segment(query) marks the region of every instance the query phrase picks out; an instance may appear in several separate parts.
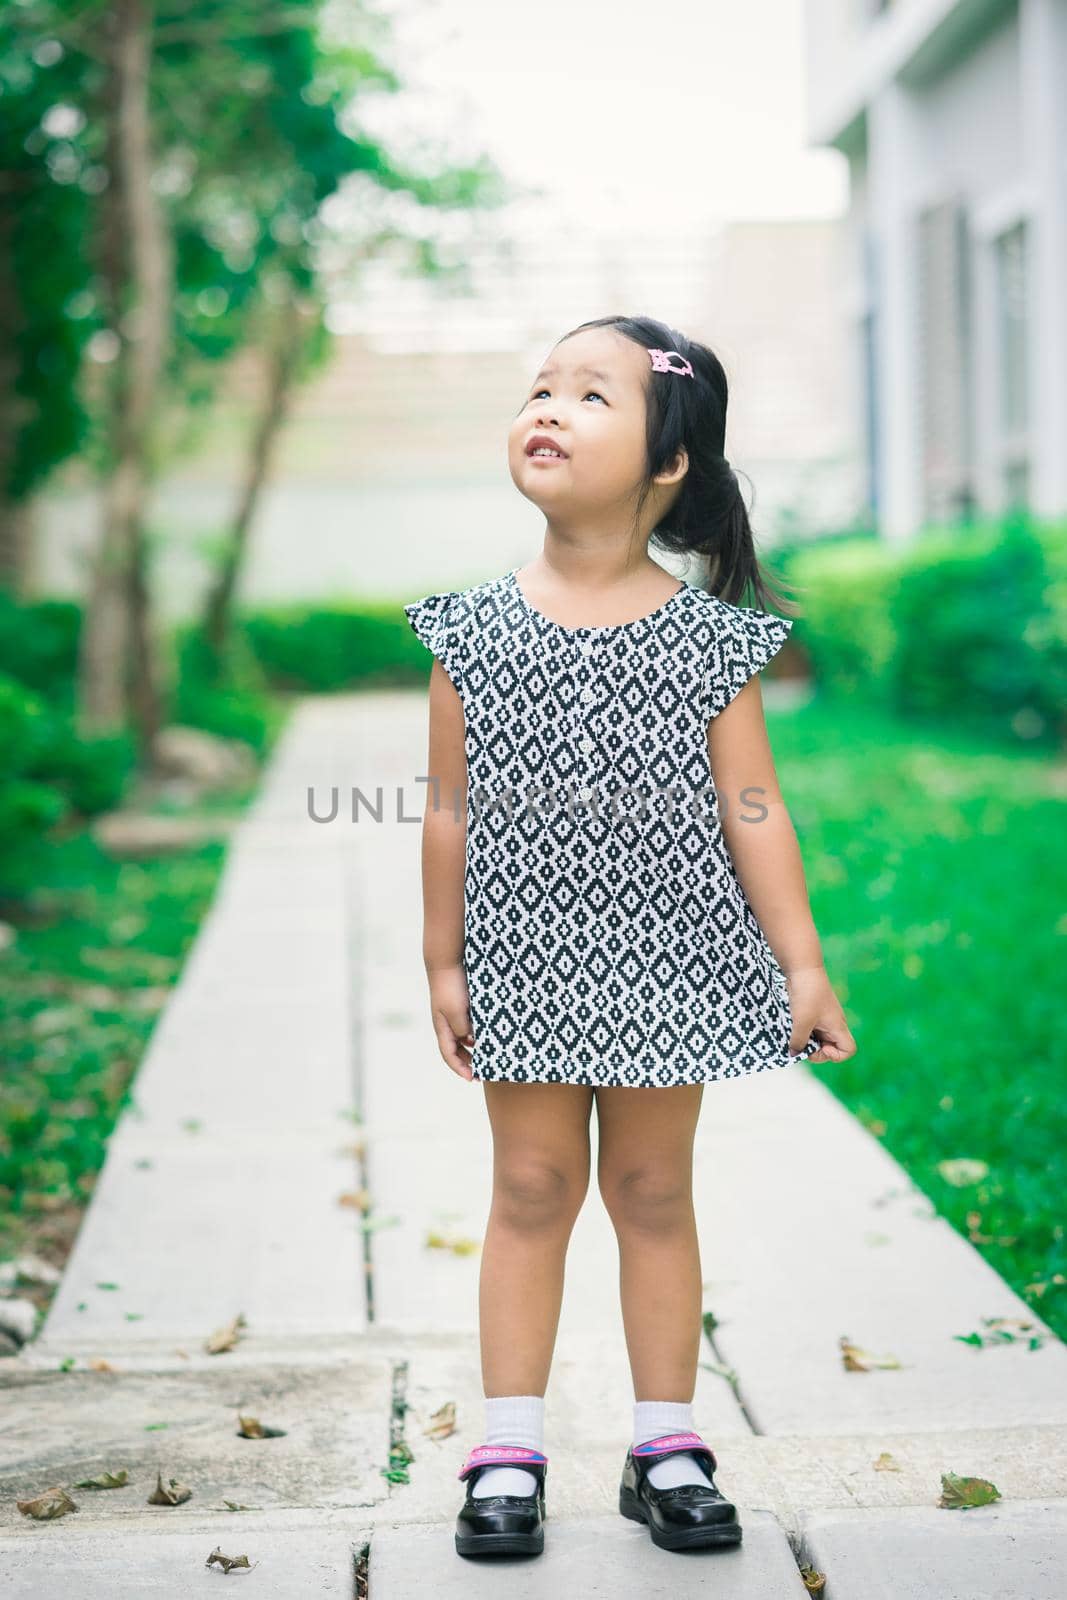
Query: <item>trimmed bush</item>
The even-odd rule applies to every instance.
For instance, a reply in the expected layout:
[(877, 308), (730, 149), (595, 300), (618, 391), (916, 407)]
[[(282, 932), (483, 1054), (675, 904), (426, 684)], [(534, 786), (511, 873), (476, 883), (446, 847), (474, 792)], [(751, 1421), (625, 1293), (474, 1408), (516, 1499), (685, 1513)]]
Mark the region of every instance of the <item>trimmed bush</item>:
[(786, 568), (803, 610), (792, 635), (806, 649), (818, 687), (829, 693), (860, 697), (897, 714), (931, 716), (983, 726), (1021, 738), (1063, 738), (1067, 732), (1067, 525), (1034, 527), (1023, 518), (1004, 524), (928, 532), (901, 548), (865, 540), (814, 546), (791, 554)]
[(826, 541), (796, 553), (788, 563), (787, 575), (797, 586), (800, 609), (791, 637), (805, 647), (816, 682), (828, 691), (857, 696), (888, 706), (892, 699), (896, 635), (892, 609), (899, 580), (899, 557), (881, 542)]
[(396, 605), (350, 603), (329, 606), (285, 606), (247, 612), (240, 618), (240, 627), (270, 683), (276, 688), (309, 692), (336, 691), (365, 685), (410, 682), (424, 678), (430, 669), (430, 658)]

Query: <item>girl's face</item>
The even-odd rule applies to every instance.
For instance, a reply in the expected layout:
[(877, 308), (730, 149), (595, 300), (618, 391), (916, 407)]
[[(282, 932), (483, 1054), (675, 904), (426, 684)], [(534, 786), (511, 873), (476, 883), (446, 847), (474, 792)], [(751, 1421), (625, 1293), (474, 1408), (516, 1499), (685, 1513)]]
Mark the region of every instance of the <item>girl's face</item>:
[[(547, 514), (566, 519), (615, 512), (629, 505), (644, 478), (646, 467), (646, 383), (651, 364), (646, 349), (608, 329), (590, 329), (569, 337), (555, 347), (529, 389), (507, 438), (510, 474), (518, 490)], [(532, 455), (539, 434), (563, 451), (563, 457)]]

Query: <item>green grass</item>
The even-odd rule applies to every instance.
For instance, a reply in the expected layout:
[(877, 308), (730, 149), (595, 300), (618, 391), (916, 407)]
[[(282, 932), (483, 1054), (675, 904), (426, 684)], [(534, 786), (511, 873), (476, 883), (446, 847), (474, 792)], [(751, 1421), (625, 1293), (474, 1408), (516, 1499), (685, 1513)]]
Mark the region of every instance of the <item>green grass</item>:
[(34, 1249), (60, 1264), (104, 1158), (106, 1145), (158, 1015), (166, 1001), (211, 898), (225, 855), (225, 841), (214, 841), (170, 857), (135, 862), (111, 860), (83, 831), (52, 847), (47, 878), (38, 888), (41, 903), (53, 905), (57, 920), (42, 926), (20, 926), (15, 943), (3, 955), (5, 981), (0, 1009), (0, 1044), (6, 1065), (0, 1087), (0, 1260), (20, 1249)]
[[(1067, 1016), (1062, 1000), (1067, 937), (1067, 864), (1063, 850), (1067, 762), (981, 742), (939, 726), (896, 722), (859, 707), (813, 702), (800, 710), (768, 716), (779, 774), (800, 840), (811, 899), (828, 969), (858, 1044), (853, 1060), (811, 1069), (885, 1146), (942, 1214), (1060, 1335), (1067, 1335), (1067, 1264), (1062, 1197), (1067, 1190)], [(961, 1158), (986, 1162), (988, 1177), (958, 1188), (939, 1173), (938, 1163)]]

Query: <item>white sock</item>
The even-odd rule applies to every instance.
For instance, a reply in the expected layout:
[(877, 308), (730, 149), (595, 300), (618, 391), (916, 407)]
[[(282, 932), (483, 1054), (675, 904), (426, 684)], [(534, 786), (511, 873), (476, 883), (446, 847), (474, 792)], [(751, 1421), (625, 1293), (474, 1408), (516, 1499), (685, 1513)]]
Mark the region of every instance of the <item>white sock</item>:
[[(692, 1403), (653, 1401), (640, 1401), (633, 1405), (633, 1445), (642, 1444), (665, 1434), (696, 1431)], [(646, 1470), (647, 1478), (655, 1488), (666, 1489), (688, 1484), (711, 1486), (711, 1481), (705, 1470), (705, 1462), (688, 1451), (651, 1464)]]
[[(544, 1452), (544, 1397), (532, 1395), (485, 1398), (485, 1443), (492, 1445), (515, 1445)], [(528, 1496), (537, 1490), (538, 1478), (534, 1473), (518, 1466), (500, 1465), (486, 1468), (479, 1475), (471, 1492), (473, 1498), (504, 1494)]]

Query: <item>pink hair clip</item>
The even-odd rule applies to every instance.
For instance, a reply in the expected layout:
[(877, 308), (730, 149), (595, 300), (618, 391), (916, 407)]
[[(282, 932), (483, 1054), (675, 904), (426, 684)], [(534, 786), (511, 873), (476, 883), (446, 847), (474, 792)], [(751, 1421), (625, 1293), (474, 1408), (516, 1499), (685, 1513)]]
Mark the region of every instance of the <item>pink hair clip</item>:
[[(665, 351), (658, 349), (649, 349), (653, 371), (671, 372), (681, 375), (694, 376), (693, 369), (691, 363), (675, 350)], [(668, 359), (673, 355), (683, 364), (679, 367), (671, 365)]]

